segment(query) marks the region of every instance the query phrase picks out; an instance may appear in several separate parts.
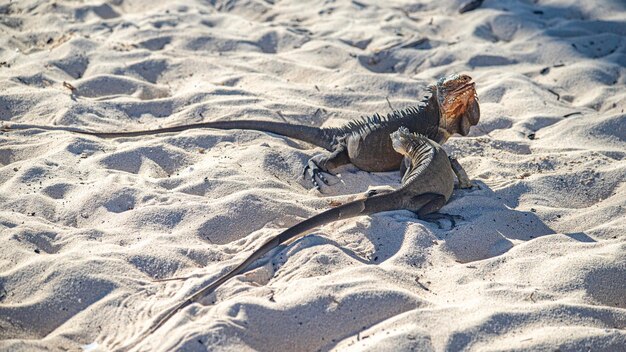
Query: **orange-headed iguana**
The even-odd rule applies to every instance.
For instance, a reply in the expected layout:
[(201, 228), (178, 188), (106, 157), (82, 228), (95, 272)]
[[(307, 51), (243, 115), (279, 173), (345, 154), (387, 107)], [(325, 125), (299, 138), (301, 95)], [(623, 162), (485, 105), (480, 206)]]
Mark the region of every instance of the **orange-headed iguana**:
[[(469, 75), (454, 74), (440, 79), (429, 87), (429, 93), (419, 105), (402, 110), (394, 111), (385, 116), (376, 114), (351, 121), (340, 127), (324, 128), (278, 122), (255, 120), (240, 120), (214, 121), (142, 131), (114, 132), (95, 132), (73, 129), (66, 127), (41, 126), (21, 124), (4, 124), (3, 130), (34, 128), (53, 130), (64, 130), (104, 138), (132, 137), (174, 132), (200, 128), (260, 130), (301, 140), (326, 149), (331, 153), (317, 155), (310, 159), (304, 169), (317, 189), (319, 189), (318, 179), (327, 185), (326, 179), (323, 173), (350, 162), (363, 171), (380, 172), (400, 169), (402, 156), (394, 150), (389, 136), (401, 126), (408, 128), (411, 132), (421, 134), (442, 145), (452, 134), (468, 135), (470, 127), (479, 123), (480, 111), (474, 83)], [(459, 171), (459, 186), (464, 189), (472, 186), (458, 163), (455, 172)]]

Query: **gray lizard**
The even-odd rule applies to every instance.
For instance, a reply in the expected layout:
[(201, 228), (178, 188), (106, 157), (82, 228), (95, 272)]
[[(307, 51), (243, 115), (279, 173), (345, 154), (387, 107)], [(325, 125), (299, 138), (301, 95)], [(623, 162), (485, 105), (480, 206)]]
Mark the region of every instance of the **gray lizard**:
[[(474, 83), (470, 76), (454, 74), (439, 80), (429, 87), (429, 93), (418, 106), (396, 111), (384, 116), (376, 114), (351, 121), (339, 128), (324, 128), (268, 121), (248, 120), (215, 121), (150, 130), (123, 132), (94, 132), (72, 129), (65, 127), (51, 127), (30, 125), (8, 124), (3, 125), (3, 130), (33, 128), (38, 128), (50, 130), (65, 130), (105, 138), (133, 137), (202, 128), (259, 130), (277, 134), (301, 140), (327, 149), (330, 153), (316, 155), (309, 160), (304, 170), (309, 176), (315, 187), (319, 189), (318, 179), (327, 185), (324, 173), (350, 162), (363, 171), (378, 172), (398, 170), (401, 166), (402, 156), (394, 151), (389, 135), (401, 126), (407, 127), (411, 132), (421, 134), (442, 145), (451, 135), (458, 133), (464, 136), (468, 134), (471, 126), (476, 125), (480, 118), (480, 111)], [(459, 164), (455, 163), (454, 171), (458, 175), (460, 188), (470, 188), (471, 184)]]
[(392, 147), (409, 161), (409, 167), (402, 179), (402, 186), (395, 190), (384, 190), (384, 192), (369, 192), (361, 199), (353, 201), (323, 212), (299, 223), (287, 229), (261, 246), (239, 265), (209, 285), (199, 289), (183, 302), (173, 307), (164, 313), (143, 336), (147, 336), (155, 331), (176, 313), (213, 291), (227, 281), (247, 269), (251, 264), (282, 244), (310, 230), (325, 224), (358, 216), (363, 216), (381, 212), (405, 209), (415, 212), (421, 220), (438, 220), (445, 217), (454, 224), (453, 215), (435, 213), (445, 204), (453, 193), (454, 183), (454, 174), (445, 151), (436, 143), (422, 135), (411, 133), (406, 127), (400, 127), (397, 131), (391, 134)]

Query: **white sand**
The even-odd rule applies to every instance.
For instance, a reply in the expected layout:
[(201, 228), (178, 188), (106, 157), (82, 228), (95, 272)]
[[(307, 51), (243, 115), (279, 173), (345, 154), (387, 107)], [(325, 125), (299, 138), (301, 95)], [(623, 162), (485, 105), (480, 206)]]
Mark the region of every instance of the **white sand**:
[[(4, 1), (0, 4), (0, 118), (1, 122), (66, 126), (104, 131), (145, 129), (219, 119), (254, 118), (334, 127), (362, 114), (390, 112), (389, 104), (400, 109), (415, 103), (429, 82), (451, 72), (467, 73), (476, 79), (483, 118), (468, 138), (451, 138), (445, 149), (458, 156), (480, 190), (457, 191), (443, 212), (465, 217), (454, 230), (441, 230), (402, 210), (330, 224), (280, 250), (199, 303), (186, 308), (136, 348), (140, 350), (343, 350), (626, 351), (626, 5), (620, 0), (488, 1), (478, 10), (459, 15), (461, 1), (419, 2), (323, 1), (236, 0), (211, 2), (175, 0), (159, 6), (150, 1)], [(332, 196), (365, 191), (369, 185), (399, 185), (398, 173), (370, 174), (349, 166), (321, 196), (300, 176), (305, 160), (322, 150), (304, 143), (261, 132), (202, 130), (150, 137), (106, 140), (55, 131), (30, 130), (0, 133), (0, 334), (2, 350), (64, 349), (115, 350), (133, 342), (158, 314), (243, 259), (265, 239), (300, 220), (329, 208)], [(152, 282), (157, 279), (190, 276), (186, 281)]]

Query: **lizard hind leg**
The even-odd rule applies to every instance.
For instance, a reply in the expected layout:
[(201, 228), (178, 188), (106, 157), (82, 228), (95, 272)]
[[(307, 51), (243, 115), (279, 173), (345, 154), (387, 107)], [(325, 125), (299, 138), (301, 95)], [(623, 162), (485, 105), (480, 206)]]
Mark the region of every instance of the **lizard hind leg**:
[(464, 220), (463, 216), (444, 213), (433, 213), (423, 216), (418, 216), (421, 220), (436, 224), (439, 229), (444, 229), (442, 222), (446, 220), (450, 223), (450, 227), (448, 230), (455, 228), (457, 221), (461, 221)]
[(329, 155), (320, 154), (313, 157), (308, 161), (304, 169), (303, 174), (309, 178), (314, 186), (314, 188), (320, 191), (320, 184), (318, 180), (325, 185), (328, 185), (328, 181), (324, 175), (324, 173), (330, 174), (329, 170), (350, 163), (350, 160), (345, 148), (341, 147), (336, 149)]
[(443, 207), (446, 203), (445, 197), (438, 194), (428, 193), (417, 196), (423, 201), (427, 201), (425, 204), (415, 211), (419, 219), (425, 221), (436, 224), (439, 229), (443, 229), (442, 221), (446, 220), (450, 222), (450, 230), (456, 227), (456, 222), (465, 219), (458, 215), (454, 215), (443, 213), (437, 213), (437, 211)]

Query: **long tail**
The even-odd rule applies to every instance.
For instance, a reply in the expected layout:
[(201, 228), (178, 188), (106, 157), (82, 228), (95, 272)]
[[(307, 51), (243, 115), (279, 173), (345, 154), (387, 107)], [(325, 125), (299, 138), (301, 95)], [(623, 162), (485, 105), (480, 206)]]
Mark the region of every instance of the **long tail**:
[(322, 128), (278, 122), (255, 120), (234, 120), (232, 121), (217, 121), (207, 122), (149, 130), (120, 132), (92, 132), (69, 127), (53, 126), (44, 126), (24, 124), (7, 124), (3, 126), (3, 130), (20, 129), (28, 129), (59, 130), (105, 138), (133, 137), (165, 133), (178, 132), (193, 129), (199, 129), (203, 128), (255, 130), (268, 132), (300, 140), (328, 149), (330, 149), (332, 141), (328, 140), (327, 136)]
[(380, 212), (402, 209), (402, 205), (399, 201), (399, 191), (395, 191), (390, 193), (374, 196), (364, 199), (351, 202), (323, 212), (299, 223), (289, 228), (270, 240), (264, 244), (239, 265), (209, 285), (202, 288), (190, 296), (183, 302), (173, 307), (162, 315), (147, 333), (149, 334), (155, 331), (165, 323), (171, 317), (184, 308), (197, 301), (202, 297), (212, 292), (228, 280), (241, 273), (246, 269), (254, 262), (281, 244), (307, 231), (328, 223), (357, 216), (368, 215)]

